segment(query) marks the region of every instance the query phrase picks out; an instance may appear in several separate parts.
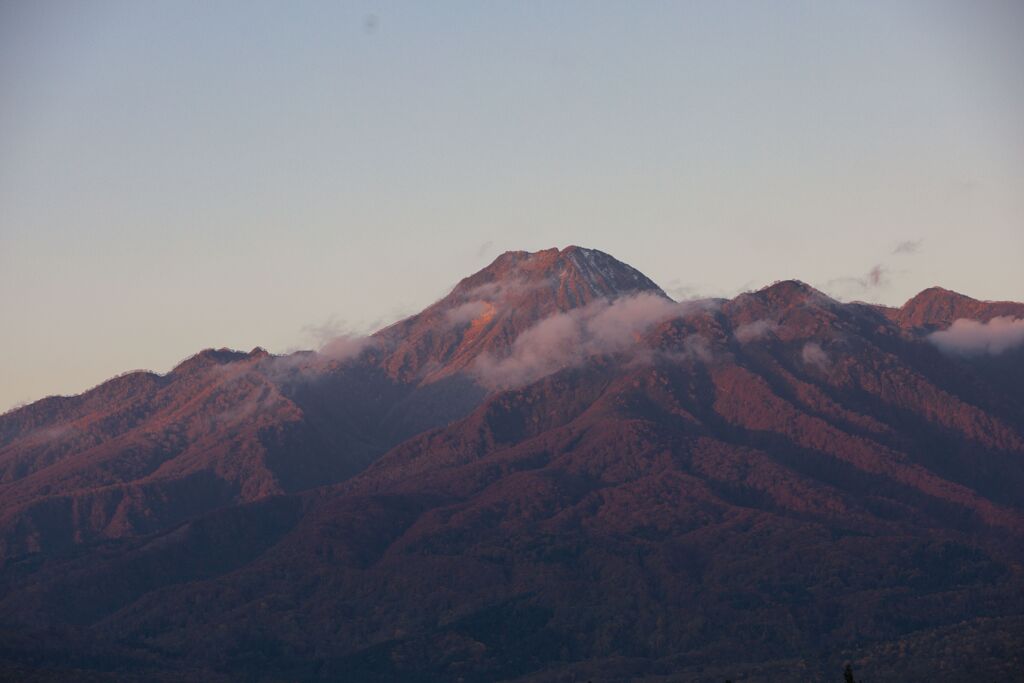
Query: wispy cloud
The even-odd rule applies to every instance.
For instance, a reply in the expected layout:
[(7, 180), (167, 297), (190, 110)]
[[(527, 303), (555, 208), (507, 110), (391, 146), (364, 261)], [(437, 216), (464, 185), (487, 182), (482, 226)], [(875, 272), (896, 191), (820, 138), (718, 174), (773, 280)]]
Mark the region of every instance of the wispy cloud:
[(878, 290), (883, 289), (889, 285), (892, 272), (889, 268), (881, 264), (876, 264), (867, 271), (864, 275), (835, 278), (826, 283), (826, 289), (839, 292), (843, 296), (855, 297), (875, 294)]
[(713, 360), (713, 355), (710, 343), (706, 337), (698, 334), (693, 334), (685, 338), (683, 342), (683, 349), (686, 356), (691, 360), (695, 359), (705, 363), (709, 363)]
[(508, 299), (532, 290), (546, 287), (544, 282), (530, 282), (519, 277), (514, 277), (509, 279), (484, 283), (461, 293), (462, 301), (484, 300), (494, 303), (503, 303)]
[(339, 335), (322, 345), (317, 352), (321, 357), (331, 360), (341, 361), (356, 357), (373, 344), (373, 338), (368, 336), (354, 335)]
[(336, 316), (332, 316), (322, 323), (313, 323), (303, 326), (302, 330), (302, 334), (304, 338), (312, 342), (313, 347), (318, 348), (323, 346), (336, 338), (344, 336), (349, 336), (353, 334), (351, 327), (348, 323)]
[(698, 296), (698, 288), (691, 284), (684, 283), (678, 278), (674, 278), (668, 282), (664, 291), (675, 300), (679, 301), (694, 298)]
[(371, 336), (353, 331), (352, 326), (339, 318), (333, 316), (321, 324), (310, 324), (303, 327), (304, 336), (312, 341), (317, 354), (324, 359), (333, 360), (343, 360), (357, 356), (374, 342)]
[(881, 264), (876, 264), (864, 275), (856, 277), (844, 277), (831, 280), (829, 284), (834, 284), (852, 286), (856, 287), (862, 290), (868, 290), (888, 285), (890, 270)]
[(488, 255), (492, 253), (494, 246), (494, 242), (489, 240), (484, 242), (477, 248), (476, 255), (478, 259), (483, 258)]
[(919, 239), (917, 240), (903, 241), (897, 244), (895, 248), (893, 249), (892, 254), (897, 255), (912, 255), (918, 253), (921, 249), (924, 240)]
[(738, 342), (743, 343), (747, 343), (761, 339), (778, 329), (778, 324), (774, 321), (766, 319), (762, 319), (741, 325), (734, 330), (733, 335)]
[(210, 424), (223, 426), (242, 423), (258, 419), (260, 415), (273, 413), (285, 403), (285, 399), (275, 392), (254, 392), (246, 396), (243, 401), (219, 411), (213, 411), (206, 413), (206, 417)]
[(448, 310), (445, 314), (447, 321), (453, 325), (459, 325), (467, 323), (481, 316), (492, 307), (488, 302), (480, 300), (474, 300), (459, 305), (452, 309)]
[(704, 300), (714, 298), (732, 298), (741, 293), (750, 291), (757, 285), (757, 281), (751, 280), (736, 288), (709, 287), (704, 284), (698, 285), (682, 281), (680, 278), (672, 278), (664, 288), (665, 293), (677, 301), (685, 301)]
[(266, 376), (275, 381), (306, 380), (323, 370), (327, 363), (339, 363), (357, 358), (365, 351), (379, 343), (377, 339), (369, 335), (350, 331), (350, 326), (336, 317), (332, 317), (323, 323), (303, 326), (303, 334), (311, 343), (313, 350), (293, 348), (283, 355), (269, 356), (261, 362), (260, 367)]
[(865, 279), (867, 287), (874, 288), (888, 283), (888, 271), (882, 265), (876, 265), (870, 269)]
[(505, 388), (526, 384), (563, 368), (578, 366), (591, 356), (626, 352), (632, 349), (644, 333), (654, 324), (682, 315), (694, 309), (692, 304), (680, 304), (651, 293), (643, 293), (635, 296), (593, 303), (585, 307), (548, 317), (522, 333), (514, 342), (507, 357), (481, 356), (474, 365), (473, 372), (484, 385), (494, 388)]
[(802, 349), (801, 356), (803, 362), (807, 365), (815, 367), (825, 372), (829, 367), (831, 362), (829, 357), (819, 344), (815, 342), (806, 342)]
[(1001, 315), (983, 323), (975, 320), (967, 319), (957, 319), (948, 329), (931, 333), (927, 339), (945, 353), (966, 356), (996, 355), (1016, 347), (1024, 345), (1024, 320)]

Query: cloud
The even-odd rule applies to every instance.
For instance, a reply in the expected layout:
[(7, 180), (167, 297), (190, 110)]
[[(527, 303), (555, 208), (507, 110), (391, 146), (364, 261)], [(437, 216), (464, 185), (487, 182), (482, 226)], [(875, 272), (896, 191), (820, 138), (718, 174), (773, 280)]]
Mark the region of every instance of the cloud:
[(350, 326), (344, 321), (333, 315), (322, 323), (316, 324), (308, 324), (303, 326), (302, 331), (303, 336), (313, 342), (313, 346), (320, 347), (337, 337), (351, 335)]
[(707, 338), (701, 335), (694, 334), (685, 338), (683, 343), (684, 353), (688, 359), (694, 359), (706, 363), (710, 363), (713, 358), (711, 347)]
[(480, 300), (495, 303), (502, 303), (507, 299), (534, 289), (544, 288), (545, 283), (541, 282), (532, 283), (520, 278), (513, 278), (506, 281), (497, 281), (487, 282), (459, 293), (459, 299), (464, 302), (478, 301)]
[(592, 315), (586, 322), (585, 326), (599, 352), (606, 348), (621, 349), (637, 341), (637, 337), (651, 325), (679, 315), (688, 308), (659, 296), (652, 294), (639, 294), (639, 295), (618, 299), (609, 304), (600, 303), (596, 306), (584, 309), (584, 315)]
[(342, 334), (323, 342), (316, 351), (299, 350), (283, 355), (271, 355), (262, 360), (260, 366), (261, 371), (272, 381), (280, 382), (307, 381), (316, 377), (331, 363), (340, 363), (358, 358), (363, 352), (379, 344), (377, 339), (370, 336), (351, 334)]
[(448, 322), (454, 325), (459, 325), (467, 323), (482, 316), (489, 310), (493, 308), (490, 304), (485, 301), (474, 300), (476, 301), (469, 301), (447, 311), (445, 315)]
[(823, 371), (827, 370), (830, 365), (830, 360), (827, 354), (820, 345), (814, 342), (807, 342), (802, 349), (801, 355), (803, 362), (807, 365), (813, 366)]
[(918, 253), (922, 247), (923, 240), (919, 239), (917, 240), (903, 241), (896, 245), (892, 252), (895, 255), (912, 255)]
[(709, 287), (705, 284), (697, 285), (690, 283), (684, 282), (679, 278), (672, 278), (662, 290), (678, 302), (686, 301), (703, 300), (717, 298), (730, 299), (744, 292), (751, 291), (757, 283), (753, 279), (738, 287), (723, 288), (719, 287)]
[(481, 356), (474, 365), (473, 370), (483, 384), (494, 387), (508, 387), (528, 383), (562, 368), (577, 364), (577, 350), (581, 347), (583, 330), (575, 316), (561, 314), (547, 318), (521, 334), (514, 343), (510, 355), (497, 361), (490, 356)]
[(338, 361), (350, 359), (359, 355), (374, 342), (372, 337), (357, 335), (340, 335), (324, 343), (317, 351), (318, 355), (326, 359)]
[(875, 264), (865, 275), (858, 277), (844, 277), (831, 280), (828, 284), (857, 288), (861, 290), (868, 290), (887, 285), (889, 281), (890, 270), (880, 264)]
[(872, 288), (881, 286), (887, 283), (887, 270), (880, 265), (876, 265), (871, 268), (866, 277), (866, 282), (867, 286)]
[(692, 305), (676, 303), (654, 294), (644, 293), (634, 296), (593, 303), (585, 307), (548, 317), (525, 331), (514, 341), (508, 356), (499, 359), (489, 355), (478, 358), (472, 371), (484, 385), (494, 388), (506, 388), (526, 384), (561, 369), (581, 365), (591, 356), (626, 352), (632, 349), (645, 331), (655, 324), (682, 315), (694, 309)]
[(72, 424), (65, 423), (51, 425), (39, 428), (24, 437), (27, 440), (34, 441), (36, 445), (42, 445), (63, 440), (69, 437), (75, 436), (80, 433), (80, 429)]
[(698, 296), (698, 288), (692, 285), (684, 283), (678, 278), (673, 278), (667, 285), (664, 291), (677, 301), (694, 298)]
[[(317, 355), (328, 360), (344, 360), (357, 356), (374, 342), (372, 337), (366, 335), (353, 332), (348, 324), (334, 316), (321, 324), (311, 324), (303, 327), (303, 333), (314, 342)], [(282, 361), (290, 356), (276, 357)]]
[(491, 253), (494, 245), (493, 241), (486, 241), (477, 248), (476, 254), (477, 258), (483, 258)]
[(985, 323), (969, 319), (957, 319), (948, 329), (931, 333), (926, 339), (945, 353), (965, 356), (996, 355), (1013, 348), (1024, 345), (1024, 319), (1012, 318), (1008, 316), (994, 317)]
[(208, 421), (213, 424), (223, 425), (239, 424), (253, 420), (265, 413), (273, 413), (277, 407), (283, 403), (284, 399), (279, 395), (269, 392), (250, 395), (243, 401), (236, 405), (232, 405), (218, 412), (206, 413)]
[(874, 294), (879, 290), (887, 287), (890, 283), (890, 276), (893, 272), (887, 267), (877, 263), (864, 275), (855, 277), (851, 276), (832, 279), (826, 283), (825, 288), (833, 291), (837, 291), (842, 297), (854, 297)]
[(734, 330), (733, 335), (738, 342), (743, 343), (747, 343), (758, 340), (764, 337), (778, 329), (778, 324), (772, 320), (762, 319), (741, 325)]

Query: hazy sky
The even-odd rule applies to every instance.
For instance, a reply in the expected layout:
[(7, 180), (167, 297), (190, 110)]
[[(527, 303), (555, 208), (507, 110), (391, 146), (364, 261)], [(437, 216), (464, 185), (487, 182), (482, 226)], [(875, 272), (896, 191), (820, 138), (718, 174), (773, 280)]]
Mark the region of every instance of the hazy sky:
[(0, 1), (0, 410), (53, 393), (77, 393), (120, 371), (147, 367), (161, 372), (203, 347), (309, 347), (323, 329), (364, 331), (425, 306), (502, 251), (577, 244), (602, 249), (642, 270), (675, 296), (728, 295), (785, 278), (800, 278), (840, 298), (897, 303), (935, 283), (981, 298), (1024, 299), (1024, 7), (1018, 0), (886, 2), (192, 2)]

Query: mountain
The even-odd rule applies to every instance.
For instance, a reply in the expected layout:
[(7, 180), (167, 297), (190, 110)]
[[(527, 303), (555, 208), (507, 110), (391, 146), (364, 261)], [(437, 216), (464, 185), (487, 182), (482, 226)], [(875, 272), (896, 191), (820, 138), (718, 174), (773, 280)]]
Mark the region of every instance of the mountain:
[(600, 251), (572, 246), (563, 250), (551, 249), (534, 253), (508, 252), (498, 257), (491, 265), (458, 283), (451, 293), (422, 312), (379, 331), (373, 336), (383, 347), (380, 364), (393, 376), (409, 381), (430, 382), (466, 369), (482, 354), (505, 355), (518, 336), (541, 320), (604, 300), (645, 293), (669, 299), (661, 289), (640, 272)]
[(422, 312), (362, 340), (341, 340), (318, 354), (303, 352), (277, 358), (258, 348), (248, 354), (224, 349), (201, 351), (164, 376), (141, 372), (125, 374), (77, 397), (52, 397), (0, 417), (0, 558), (31, 552), (70, 547), (83, 541), (155, 532), (219, 507), (336, 482), (351, 476), (400, 440), (464, 415), (482, 399), (485, 391), (466, 376), (454, 376), (483, 354), (502, 354), (530, 323), (595, 302), (647, 291), (668, 298), (641, 273), (599, 251), (570, 247), (564, 250), (506, 253), (482, 271), (460, 282), (449, 295)]
[[(899, 309), (838, 302), (802, 282), (784, 281), (734, 298), (675, 303), (644, 275), (599, 251), (574, 248), (504, 254), (423, 312), (339, 349), (277, 357), (261, 352), (205, 351), (164, 376), (140, 373), (119, 377), (79, 397), (47, 399), (0, 417), (4, 565), (0, 578), (0, 671), (24, 680), (406, 680), (414, 681), (834, 680), (849, 660), (865, 680), (1012, 680), (1024, 661), (1024, 397), (1016, 380), (1024, 365), (1013, 319), (1024, 318), (1024, 304), (978, 301), (942, 289), (926, 290)], [(970, 354), (947, 335), (970, 324)], [(998, 335), (999, 345), (975, 343), (983, 335)]]
[(998, 316), (1024, 317), (1024, 304), (1006, 301), (997, 302), (979, 301), (959, 293), (937, 287), (933, 287), (923, 291), (911, 299), (899, 309), (892, 310), (891, 317), (905, 327), (925, 327), (935, 329), (946, 328), (959, 319), (986, 321)]

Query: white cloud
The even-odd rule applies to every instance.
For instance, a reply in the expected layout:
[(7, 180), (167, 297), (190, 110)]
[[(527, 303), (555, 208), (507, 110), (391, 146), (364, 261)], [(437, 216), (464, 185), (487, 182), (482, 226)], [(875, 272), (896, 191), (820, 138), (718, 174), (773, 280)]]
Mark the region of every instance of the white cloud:
[(445, 315), (447, 320), (453, 325), (459, 325), (467, 323), (481, 316), (493, 307), (488, 302), (482, 301), (469, 301), (447, 311)]
[(319, 355), (330, 360), (345, 360), (356, 357), (360, 354), (374, 342), (372, 337), (357, 335), (340, 335), (325, 343), (318, 351)]
[(985, 323), (969, 319), (958, 319), (947, 329), (929, 334), (928, 340), (944, 352), (964, 356), (995, 355), (1024, 344), (1024, 319), (1012, 318), (1008, 316), (994, 317)]
[(827, 370), (830, 364), (830, 360), (827, 354), (820, 345), (814, 342), (807, 342), (802, 349), (801, 356), (804, 363), (818, 368), (823, 371)]
[(581, 365), (589, 356), (629, 351), (652, 325), (684, 314), (694, 307), (690, 304), (680, 304), (651, 293), (643, 293), (609, 302), (605, 301), (595, 302), (585, 307), (548, 317), (522, 333), (514, 342), (508, 357), (481, 356), (472, 369), (483, 384), (493, 387), (510, 387), (525, 384), (563, 368)]
[(762, 319), (738, 326), (734, 331), (733, 336), (741, 343), (746, 343), (758, 340), (764, 337), (778, 329), (778, 324), (772, 320)]

